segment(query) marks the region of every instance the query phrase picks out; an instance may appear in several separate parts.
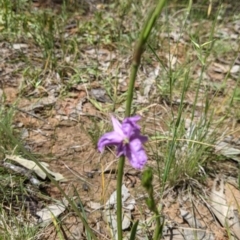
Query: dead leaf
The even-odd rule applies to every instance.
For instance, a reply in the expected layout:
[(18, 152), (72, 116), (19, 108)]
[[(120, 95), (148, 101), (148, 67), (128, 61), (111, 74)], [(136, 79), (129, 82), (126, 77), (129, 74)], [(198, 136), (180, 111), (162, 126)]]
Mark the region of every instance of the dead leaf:
[(184, 236), (184, 239), (190, 239), (188, 240), (195, 239), (195, 238), (200, 240), (201, 238), (202, 240), (205, 239), (214, 240), (215, 238), (213, 234), (203, 229), (201, 222), (194, 216), (189, 212), (183, 209), (180, 209), (181, 215), (184, 220), (188, 223), (191, 228), (187, 229), (188, 228), (183, 229), (179, 229)]
[(64, 212), (68, 205), (68, 201), (65, 199), (63, 199), (61, 203), (59, 200), (59, 203), (49, 205), (41, 210), (36, 212), (36, 216), (37, 214), (40, 218), (40, 225), (43, 227), (47, 225), (54, 220), (54, 218), (58, 217), (60, 214)]
[(100, 203), (91, 201), (89, 202), (87, 202), (87, 206), (92, 209), (94, 210), (98, 210), (102, 208), (103, 207)]
[(235, 74), (239, 72), (240, 70), (240, 66), (239, 65), (235, 65), (231, 68), (230, 72), (231, 74)]
[(39, 109), (41, 109), (47, 106), (51, 106), (56, 103), (56, 98), (53, 96), (47, 96), (49, 97), (44, 97), (27, 106), (22, 108), (22, 110), (27, 111), (35, 111)]
[(228, 183), (226, 183), (225, 186), (225, 194), (227, 203), (233, 206), (234, 208), (239, 210), (240, 213), (240, 193), (239, 189), (238, 189), (232, 185)]
[(13, 171), (22, 175), (26, 176), (33, 185), (40, 186), (41, 182), (36, 178), (30, 174), (29, 175), (29, 170), (26, 169), (26, 168), (18, 166), (15, 165), (7, 162), (4, 162), (3, 165), (5, 167), (12, 170)]
[[(117, 230), (117, 218), (116, 214), (117, 208), (117, 193), (116, 191), (111, 194), (111, 195), (108, 201), (106, 202), (105, 206), (104, 215), (104, 219), (111, 227), (111, 229), (113, 236), (116, 236)], [(122, 200), (123, 210), (122, 229), (125, 230), (130, 227), (131, 223), (131, 212), (134, 208), (136, 203), (134, 199), (131, 196), (127, 188), (123, 183), (122, 188)]]
[(227, 73), (229, 69), (229, 67), (225, 65), (218, 63), (217, 64), (216, 62), (212, 64), (212, 70), (218, 73)]
[[(41, 170), (39, 166), (36, 165), (36, 163), (30, 160), (14, 155), (6, 155), (6, 159), (12, 160), (12, 161), (16, 162), (22, 166), (30, 170), (35, 172), (41, 179), (45, 180), (47, 175), (46, 174), (46, 173)], [(48, 164), (43, 162), (39, 162), (46, 171), (54, 177), (56, 181), (65, 181), (65, 179), (62, 174), (54, 172), (48, 169)]]
[(106, 90), (101, 88), (97, 88), (95, 89), (91, 89), (90, 94), (90, 96), (94, 97), (96, 100), (103, 103), (111, 101), (109, 100), (111, 99), (107, 96), (106, 91)]
[(12, 44), (14, 45), (12, 46), (14, 50), (16, 50), (27, 49), (28, 47), (28, 45), (27, 44), (19, 43), (14, 43), (16, 44)]
[(215, 150), (216, 152), (221, 154), (226, 157), (234, 160), (238, 162), (240, 162), (240, 159), (239, 154), (240, 156), (240, 150), (231, 146), (230, 144), (224, 141), (223, 141), (216, 143), (215, 148)]
[(211, 198), (211, 202), (212, 210), (215, 215), (221, 224), (231, 231), (231, 232), (235, 234), (238, 239), (240, 239), (240, 224), (238, 210), (240, 209), (234, 209), (234, 207), (231, 203), (227, 203), (226, 198), (226, 196), (224, 192), (225, 191), (225, 187), (224, 180), (219, 178), (215, 178), (214, 182), (210, 198)]

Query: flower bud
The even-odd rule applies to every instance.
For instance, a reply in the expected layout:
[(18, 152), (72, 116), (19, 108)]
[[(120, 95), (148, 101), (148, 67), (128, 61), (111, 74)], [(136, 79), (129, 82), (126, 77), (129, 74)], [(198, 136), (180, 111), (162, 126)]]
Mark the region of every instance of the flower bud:
[(153, 178), (152, 170), (153, 169), (149, 168), (147, 169), (143, 172), (141, 181), (144, 188), (145, 187), (147, 189), (148, 189), (152, 186), (152, 182)]
[(155, 204), (153, 199), (147, 198), (146, 201), (147, 207), (148, 205), (149, 210), (154, 211), (154, 206)]

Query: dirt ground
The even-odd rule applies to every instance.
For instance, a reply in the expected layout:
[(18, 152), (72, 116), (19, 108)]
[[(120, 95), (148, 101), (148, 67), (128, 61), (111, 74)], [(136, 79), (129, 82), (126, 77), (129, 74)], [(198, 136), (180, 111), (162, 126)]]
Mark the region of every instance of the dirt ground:
[[(116, 190), (117, 160), (114, 149), (110, 149), (101, 155), (98, 151), (96, 146), (98, 138), (103, 134), (103, 125), (110, 128), (109, 111), (100, 111), (89, 98), (95, 94), (95, 101), (101, 103), (103, 107), (112, 107), (112, 103), (105, 94), (100, 96), (90, 90), (100, 91), (103, 87), (101, 80), (94, 80), (89, 83), (81, 83), (72, 85), (64, 96), (60, 94), (60, 85), (64, 84), (56, 72), (49, 70), (43, 72), (44, 83), (35, 88), (27, 84), (24, 75), (19, 70), (27, 66), (20, 61), (15, 64), (14, 60), (21, 58), (17, 46), (13, 47), (7, 41), (0, 41), (0, 54), (4, 55), (4, 60), (0, 64), (1, 88), (2, 92), (5, 96), (5, 105), (15, 107), (14, 127), (21, 133), (21, 138), (25, 148), (37, 155), (39, 160), (49, 163), (51, 171), (62, 173), (66, 181), (59, 183), (69, 197), (79, 195), (87, 215), (87, 220), (90, 226), (100, 239), (112, 239), (110, 228), (105, 219), (103, 208), (111, 195)], [(231, 159), (226, 159), (219, 166), (217, 161), (209, 167), (209, 177), (205, 180), (203, 185), (193, 179), (186, 182), (182, 182), (175, 187), (167, 187), (160, 197), (161, 187), (159, 182), (155, 180), (155, 195), (165, 221), (163, 239), (214, 239), (219, 240), (239, 238), (228, 233), (218, 218), (214, 214), (210, 205), (212, 190), (216, 184), (217, 191), (221, 192), (221, 179), (225, 179), (224, 192), (227, 202), (227, 206), (234, 205), (239, 215), (239, 206), (240, 196), (237, 181), (239, 167), (237, 162)], [(170, 118), (169, 113), (172, 106), (177, 111), (179, 104), (179, 95), (174, 100), (172, 105), (168, 104), (168, 99), (162, 96), (146, 102), (146, 97), (150, 96), (153, 91), (152, 87), (144, 97), (138, 94), (136, 104), (142, 104), (142, 108), (136, 112), (142, 116), (141, 125), (146, 133), (151, 135), (155, 132), (165, 132)], [(133, 169), (126, 160), (123, 181), (136, 203), (134, 208), (131, 212), (131, 220), (140, 219), (141, 228), (138, 233), (138, 239), (146, 239), (146, 235), (150, 235), (155, 226), (152, 220), (152, 215), (146, 207), (144, 198), (146, 194), (141, 186), (141, 172)], [(116, 65), (121, 69), (121, 81), (116, 91), (123, 93), (127, 91), (128, 71), (130, 59), (120, 59), (121, 63), (117, 63), (118, 50), (106, 45), (97, 50), (102, 62), (101, 66), (105, 75), (112, 74)], [(61, 216), (61, 231), (65, 239), (86, 239), (86, 234), (83, 225), (74, 212), (67, 210)], [(233, 57), (229, 56), (230, 60), (226, 58), (212, 60), (207, 69), (208, 78), (211, 82), (205, 81), (206, 86), (212, 94), (220, 81), (224, 80), (226, 72), (225, 68)], [(179, 63), (183, 63), (191, 52), (186, 42), (178, 44), (172, 43), (169, 52), (174, 55)], [(140, 70), (139, 79), (136, 83), (135, 89), (139, 93), (142, 86), (142, 78), (150, 76), (150, 72), (159, 70), (156, 62)], [(51, 224), (41, 231), (36, 239), (59, 239), (55, 225)], [(237, 143), (238, 139), (239, 122), (229, 118), (225, 122), (232, 124), (231, 137), (235, 147), (240, 147)], [(35, 64), (41, 66), (38, 61), (38, 50), (30, 46), (25, 47), (23, 42), (22, 50)], [(45, 189), (47, 194), (54, 199), (61, 199), (62, 195), (53, 184), (48, 183)], [(229, 92), (233, 91), (240, 70), (236, 68), (226, 85)], [(60, 7), (57, 2), (43, 2), (35, 3), (35, 7), (44, 8), (55, 6)], [(186, 109), (192, 107), (194, 100), (194, 95), (189, 92), (186, 97)], [(82, 50), (83, 59), (94, 58), (92, 48)], [(124, 113), (124, 104), (120, 103), (116, 107), (116, 114), (121, 119)], [(226, 111), (223, 105), (217, 105), (216, 117), (222, 117)], [(220, 94), (213, 99), (217, 102), (224, 102), (226, 96), (217, 89)], [(228, 33), (228, 27), (231, 34), (239, 34), (234, 27), (227, 26), (221, 27)], [(149, 165), (156, 168), (153, 154), (149, 151)], [(202, 110), (201, 99), (205, 98), (203, 90), (199, 95), (199, 116)], [(130, 226), (123, 232), (128, 240)], [(159, 52), (160, 59), (166, 60), (166, 54)], [(200, 75), (197, 66), (192, 77)], [(240, 58), (238, 57), (234, 64), (240, 67)], [(113, 58), (110, 64), (106, 63), (108, 58)], [(66, 76), (72, 73), (66, 68)], [(197, 58), (196, 54), (192, 54), (193, 61)], [(233, 41), (239, 41), (239, 36), (235, 39), (232, 35)], [(163, 47), (168, 40), (166, 39), (162, 43)], [(81, 17), (90, 18), (90, 14)], [(152, 143), (148, 143), (149, 148)]]

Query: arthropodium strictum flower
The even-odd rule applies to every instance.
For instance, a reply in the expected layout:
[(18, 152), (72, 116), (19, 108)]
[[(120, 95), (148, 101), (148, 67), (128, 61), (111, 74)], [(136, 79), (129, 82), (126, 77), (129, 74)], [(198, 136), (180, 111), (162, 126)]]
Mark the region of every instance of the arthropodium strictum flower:
[(108, 146), (113, 145), (117, 147), (117, 157), (124, 155), (129, 159), (130, 163), (134, 168), (139, 169), (143, 168), (147, 161), (147, 156), (143, 147), (143, 143), (144, 143), (149, 139), (145, 136), (141, 135), (140, 127), (137, 123), (141, 118), (140, 116), (136, 116), (125, 118), (121, 124), (117, 119), (111, 116), (114, 131), (106, 133), (99, 139), (98, 144), (98, 148), (100, 152), (104, 152), (104, 147)]

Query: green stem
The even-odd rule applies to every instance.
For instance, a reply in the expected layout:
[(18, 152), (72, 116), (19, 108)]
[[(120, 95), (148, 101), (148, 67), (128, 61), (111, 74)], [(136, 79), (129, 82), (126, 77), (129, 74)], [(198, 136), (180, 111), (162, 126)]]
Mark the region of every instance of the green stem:
[[(138, 41), (135, 47), (135, 49), (133, 55), (133, 59), (131, 67), (130, 79), (128, 91), (127, 96), (126, 106), (125, 117), (129, 117), (131, 114), (131, 109), (134, 89), (135, 81), (137, 76), (137, 72), (140, 65), (141, 59), (141, 57), (144, 51), (145, 45), (152, 29), (167, 0), (159, 0), (157, 6), (152, 10), (150, 12), (148, 16), (147, 20), (144, 25)], [(117, 230), (118, 240), (122, 240), (122, 184), (123, 172), (125, 161), (125, 157), (123, 156), (119, 159), (118, 166), (117, 189)]]
[(156, 220), (155, 219), (156, 223), (156, 227), (154, 233), (153, 240), (158, 240), (161, 232), (161, 226), (160, 219), (160, 215), (155, 214)]
[(123, 156), (121, 156), (118, 162), (118, 167), (117, 184), (117, 230), (118, 240), (124, 239), (122, 237), (122, 184), (123, 172), (125, 161), (125, 157)]
[(160, 218), (160, 214), (157, 207), (156, 203), (154, 199), (153, 185), (151, 183), (151, 187), (146, 191), (148, 191), (149, 199), (151, 199), (151, 201), (153, 205), (153, 209), (151, 209), (155, 216), (155, 219), (156, 225), (153, 237), (153, 240), (158, 240), (161, 232), (161, 225)]
[(141, 59), (141, 57), (144, 51), (145, 45), (147, 41), (153, 27), (166, 2), (168, 0), (159, 0), (157, 6), (152, 10), (150, 12), (148, 16), (147, 20), (144, 25), (141, 33), (135, 48), (133, 55), (133, 59), (131, 67), (130, 79), (128, 91), (127, 96), (126, 109), (125, 113), (125, 117), (129, 117), (131, 113), (131, 106), (133, 97), (134, 87), (138, 69), (140, 65)]
[(156, 221), (155, 219), (156, 225), (156, 226), (153, 237), (153, 240), (158, 240), (161, 232), (161, 228), (160, 215), (156, 205), (155, 206), (155, 210), (154, 210)]

